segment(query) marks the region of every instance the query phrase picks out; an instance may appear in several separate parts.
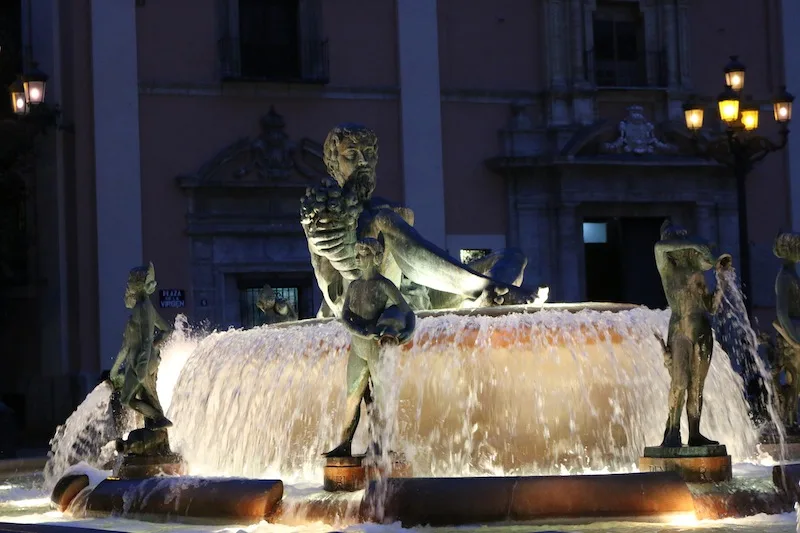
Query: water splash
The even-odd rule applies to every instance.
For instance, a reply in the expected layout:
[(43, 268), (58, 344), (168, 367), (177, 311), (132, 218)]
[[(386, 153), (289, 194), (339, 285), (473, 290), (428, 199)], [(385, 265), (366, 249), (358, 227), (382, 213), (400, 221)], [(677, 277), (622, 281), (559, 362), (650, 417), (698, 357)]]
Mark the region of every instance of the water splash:
[(101, 469), (114, 459), (114, 448), (110, 441), (120, 437), (122, 433), (132, 429), (133, 417), (126, 413), (116, 420), (112, 408), (112, 388), (107, 382), (103, 382), (94, 389), (70, 416), (63, 425), (59, 426), (50, 442), (51, 450), (44, 471), (44, 488), (49, 492), (70, 467), (83, 462), (92, 467)]
[(758, 351), (759, 343), (758, 336), (751, 324), (744, 301), (744, 296), (739, 286), (736, 271), (732, 268), (717, 274), (728, 289), (724, 293), (722, 305), (716, 317), (718, 323), (715, 328), (718, 334), (723, 331), (720, 339), (736, 359), (735, 364), (746, 381), (756, 378), (764, 389), (766, 396), (764, 403), (773, 430), (778, 435), (780, 460), (783, 464), (785, 457), (785, 428), (780, 416), (771, 374)]
[[(135, 415), (129, 410), (117, 406), (118, 414), (116, 420), (112, 403), (112, 389), (108, 382), (103, 382), (96, 387), (57, 430), (50, 442), (51, 449), (44, 473), (44, 489), (49, 492), (70, 467), (83, 462), (91, 467), (100, 469), (108, 468), (115, 456), (113, 440), (124, 436), (133, 429), (140, 426)], [(203, 331), (191, 329), (184, 315), (179, 315), (175, 322), (175, 331), (161, 351), (162, 359), (157, 384), (159, 397), (165, 410), (169, 407), (175, 383), (182, 368), (197, 345), (199, 337), (206, 335)]]
[[(437, 316), (420, 319), (413, 348), (400, 354), (395, 368), (396, 428), (392, 448), (406, 455), (416, 476), (559, 474), (563, 472), (634, 470), (644, 446), (660, 443), (665, 420), (669, 379), (654, 330), (665, 336), (669, 312), (638, 309), (616, 313), (589, 311), (574, 313), (555, 311), (495, 316)], [(323, 477), (320, 454), (337, 442), (343, 412), (348, 335), (337, 322), (327, 323), (215, 333), (204, 339), (188, 359), (176, 383), (168, 416), (176, 423), (170, 434), (173, 445), (188, 460), (192, 474), (281, 477), (286, 483), (317, 482)], [(736, 462), (755, 455), (758, 434), (749, 418), (741, 379), (732, 369), (727, 356), (717, 344), (705, 388), (704, 433), (725, 443)], [(365, 446), (366, 424), (362, 424), (353, 447)]]

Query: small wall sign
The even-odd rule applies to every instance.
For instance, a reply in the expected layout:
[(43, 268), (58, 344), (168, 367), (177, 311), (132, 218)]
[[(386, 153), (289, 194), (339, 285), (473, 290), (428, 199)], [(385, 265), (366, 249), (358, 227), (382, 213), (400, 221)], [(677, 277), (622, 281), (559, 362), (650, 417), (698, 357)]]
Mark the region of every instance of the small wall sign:
[(185, 291), (182, 289), (160, 289), (160, 308), (181, 308), (185, 307)]

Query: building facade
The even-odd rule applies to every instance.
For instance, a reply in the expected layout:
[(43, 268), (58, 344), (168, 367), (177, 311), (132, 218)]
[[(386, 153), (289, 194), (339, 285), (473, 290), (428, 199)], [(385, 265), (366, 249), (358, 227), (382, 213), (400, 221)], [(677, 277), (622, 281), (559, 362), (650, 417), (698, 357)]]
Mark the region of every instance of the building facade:
[[(784, 83), (800, 89), (800, 59), (787, 52), (798, 38), (782, 28), (799, 8), (791, 0), (690, 2), (686, 0), (389, 0), (366, 2), (352, 0), (19, 0), (19, 54), (36, 59), (51, 76), (47, 99), (61, 107), (60, 127), (36, 140), (35, 249), (29, 269), (35, 273), (22, 301), (37, 318), (24, 324), (6, 320), (5, 335), (25, 336), (25, 354), (6, 353), (3, 362), (15, 370), (15, 377), (0, 381), (2, 397), (23, 414), (25, 424), (47, 431), (67, 414), (117, 354), (126, 312), (121, 300), (128, 269), (149, 260), (155, 264), (166, 317), (180, 313), (218, 327), (249, 325), (258, 320), (253, 299), (264, 282), (280, 289), (303, 317), (313, 316), (320, 302), (298, 218), (299, 198), (325, 175), (320, 148), (328, 130), (339, 122), (361, 122), (375, 130), (381, 142), (377, 194), (413, 208), (419, 232), (453, 255), (517, 245), (529, 256), (526, 281), (551, 285), (551, 301), (603, 300), (665, 305), (651, 250), (661, 222), (669, 216), (737, 256), (739, 247), (736, 187), (730, 170), (714, 162), (683, 126), (682, 103), (693, 93), (717, 96), (729, 54), (737, 54), (748, 65), (746, 92), (764, 100), (761, 133), (776, 136), (767, 99)], [(776, 265), (771, 255), (771, 240), (778, 228), (800, 230), (800, 140), (791, 137), (788, 150), (768, 157), (749, 177), (748, 190), (753, 305), (769, 325)], [(706, 124), (715, 126), (710, 102)]]

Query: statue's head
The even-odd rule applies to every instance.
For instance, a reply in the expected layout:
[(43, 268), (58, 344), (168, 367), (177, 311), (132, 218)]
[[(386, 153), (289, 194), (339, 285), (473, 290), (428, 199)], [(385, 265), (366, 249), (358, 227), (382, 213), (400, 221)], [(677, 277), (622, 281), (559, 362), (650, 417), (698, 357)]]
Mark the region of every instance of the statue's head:
[(142, 266), (134, 268), (130, 270), (124, 298), (127, 309), (133, 309), (138, 302), (149, 297), (155, 291), (157, 284), (155, 277), (154, 265), (151, 261), (148, 266)]
[(347, 187), (354, 191), (361, 202), (369, 200), (375, 187), (375, 174), (378, 157), (378, 142), (376, 134), (371, 130), (362, 125), (346, 123), (336, 126), (329, 133), (324, 143), (323, 150), (323, 158), (329, 174), (333, 177), (342, 188)]
[(363, 271), (367, 270), (371, 267), (376, 267), (383, 262), (384, 247), (380, 240), (373, 238), (364, 238), (355, 243), (355, 250), (357, 266)]
[(662, 224), (660, 230), (662, 240), (668, 240), (685, 239), (689, 237), (688, 231), (684, 228), (672, 223), (671, 219), (666, 219)]
[(273, 289), (269, 284), (265, 284), (260, 293), (256, 305), (262, 312), (266, 313), (268, 309), (273, 309), (276, 303), (276, 298), (275, 293)]
[(776, 257), (786, 262), (796, 262), (800, 260), (800, 235), (791, 233), (785, 233), (781, 232), (776, 235), (773, 246), (773, 252)]

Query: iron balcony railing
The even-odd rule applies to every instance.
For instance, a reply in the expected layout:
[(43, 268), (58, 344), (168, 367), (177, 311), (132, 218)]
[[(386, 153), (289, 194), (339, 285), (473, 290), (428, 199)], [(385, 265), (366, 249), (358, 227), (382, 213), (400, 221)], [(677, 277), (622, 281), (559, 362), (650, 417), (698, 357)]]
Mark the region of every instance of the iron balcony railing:
[(255, 81), (324, 84), (329, 83), (329, 56), (327, 40), (306, 40), (298, 42), (296, 47), (287, 55), (285, 50), (278, 48), (273, 49), (266, 47), (258, 52), (264, 59), (263, 63), (255, 64), (251, 61), (249, 65), (242, 62), (242, 44), (239, 39), (224, 38), (219, 41), (222, 79), (226, 81)]
[(637, 60), (617, 60), (597, 59), (594, 50), (590, 50), (585, 53), (586, 60), (585, 65), (587, 79), (591, 81), (598, 87), (661, 88), (667, 87), (668, 81), (666, 56), (663, 51), (650, 52), (642, 55)]

